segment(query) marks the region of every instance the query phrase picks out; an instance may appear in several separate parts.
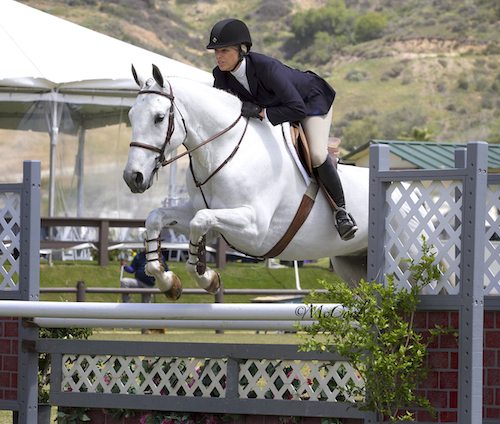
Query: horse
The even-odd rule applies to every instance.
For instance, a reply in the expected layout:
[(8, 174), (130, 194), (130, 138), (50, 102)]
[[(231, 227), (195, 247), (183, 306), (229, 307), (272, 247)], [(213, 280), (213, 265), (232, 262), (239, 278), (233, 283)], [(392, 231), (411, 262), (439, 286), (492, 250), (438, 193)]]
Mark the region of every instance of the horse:
[[(132, 136), (123, 178), (132, 192), (143, 193), (153, 184), (155, 175), (161, 167), (185, 154), (189, 154), (190, 166), (186, 173), (187, 200), (175, 207), (160, 207), (150, 212), (146, 220), (147, 273), (155, 277), (161, 291), (173, 299), (178, 299), (182, 291), (182, 283), (172, 271), (166, 272), (158, 259), (161, 230), (168, 226), (190, 237), (187, 269), (199, 286), (211, 293), (217, 292), (220, 286), (220, 275), (203, 263), (204, 243), (220, 235), (233, 248), (248, 255), (260, 258), (277, 256), (275, 246), (284, 237), (298, 209), (315, 183), (300, 168), (289, 146), (289, 124), (273, 126), (268, 122), (240, 116), (241, 102), (236, 96), (203, 83), (177, 77), (165, 78), (154, 64), (152, 78), (142, 78), (132, 69), (135, 81), (141, 89), (129, 112), (132, 129)], [(358, 231), (353, 239), (342, 242), (335, 228), (332, 209), (322, 191), (318, 192), (309, 214), (290, 240), (278, 249), (279, 258), (285, 260), (304, 260), (330, 257), (335, 265), (335, 258), (350, 256), (357, 257), (366, 253), (368, 244), (368, 200), (369, 172), (367, 168), (338, 164), (338, 171), (345, 191), (346, 203), (357, 223)], [(185, 152), (169, 161), (164, 159), (183, 144)], [(361, 276), (366, 270), (358, 271)]]

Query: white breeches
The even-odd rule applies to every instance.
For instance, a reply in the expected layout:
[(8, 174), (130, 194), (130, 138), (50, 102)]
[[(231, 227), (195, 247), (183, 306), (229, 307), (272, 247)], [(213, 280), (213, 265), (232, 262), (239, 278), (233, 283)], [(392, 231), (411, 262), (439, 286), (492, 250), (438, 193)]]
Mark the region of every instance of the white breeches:
[(319, 116), (309, 116), (302, 120), (301, 123), (308, 141), (312, 164), (313, 167), (317, 167), (324, 163), (328, 154), (328, 143), (330, 128), (332, 120), (333, 108), (333, 104), (327, 114)]
[[(135, 278), (123, 277), (120, 281), (120, 286), (123, 288), (153, 288), (145, 284), (141, 281)], [(152, 303), (152, 294), (146, 293), (141, 294), (142, 303)], [(130, 294), (122, 294), (122, 303), (126, 303), (130, 302), (131, 298)]]

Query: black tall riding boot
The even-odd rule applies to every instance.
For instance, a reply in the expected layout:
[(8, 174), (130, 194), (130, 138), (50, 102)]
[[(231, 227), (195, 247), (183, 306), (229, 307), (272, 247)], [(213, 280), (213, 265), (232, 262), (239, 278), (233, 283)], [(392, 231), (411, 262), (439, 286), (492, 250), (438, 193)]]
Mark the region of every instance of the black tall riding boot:
[(345, 210), (345, 202), (343, 188), (337, 171), (329, 155), (324, 163), (314, 169), (316, 175), (336, 204), (337, 208), (334, 214), (336, 222), (336, 227), (342, 240), (348, 240), (354, 237), (354, 235), (358, 228), (355, 223), (351, 215)]

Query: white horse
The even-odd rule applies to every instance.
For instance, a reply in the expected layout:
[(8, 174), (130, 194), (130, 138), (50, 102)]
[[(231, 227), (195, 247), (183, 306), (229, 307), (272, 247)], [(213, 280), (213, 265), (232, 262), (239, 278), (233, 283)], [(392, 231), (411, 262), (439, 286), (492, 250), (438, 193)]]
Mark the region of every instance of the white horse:
[[(170, 227), (189, 236), (190, 248), (187, 269), (201, 287), (214, 294), (220, 288), (219, 274), (199, 262), (205, 236), (209, 239), (220, 235), (234, 248), (246, 254), (258, 257), (266, 256), (287, 231), (308, 187), (307, 178), (293, 159), (284, 137), (290, 137), (288, 125), (273, 127), (270, 123), (240, 117), (241, 103), (238, 97), (204, 84), (180, 78), (164, 80), (158, 68), (153, 66), (153, 78), (141, 79), (132, 71), (141, 90), (129, 113), (133, 139), (123, 177), (132, 192), (141, 194), (153, 184), (155, 172), (165, 163), (165, 158), (183, 144), (190, 153), (190, 168), (187, 172), (188, 201), (176, 207), (155, 209), (147, 216), (146, 225), (148, 259), (147, 272), (156, 278), (159, 288), (169, 297), (176, 299), (181, 295), (181, 281), (170, 271), (166, 273), (158, 260), (157, 249), (162, 228)], [(321, 190), (304, 223), (278, 256), (285, 260), (300, 260), (365, 254), (368, 243), (368, 169), (360, 167), (337, 165), (345, 192), (346, 203), (359, 228), (354, 238), (343, 242), (335, 229), (332, 210)]]

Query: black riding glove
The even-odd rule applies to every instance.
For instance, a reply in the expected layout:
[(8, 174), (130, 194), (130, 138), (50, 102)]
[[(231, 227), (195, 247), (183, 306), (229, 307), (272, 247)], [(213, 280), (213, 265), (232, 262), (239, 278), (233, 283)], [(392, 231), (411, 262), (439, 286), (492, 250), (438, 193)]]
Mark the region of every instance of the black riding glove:
[(262, 120), (261, 116), (259, 114), (262, 110), (262, 108), (256, 104), (252, 103), (253, 102), (244, 101), (242, 105), (242, 107), (241, 112), (242, 116), (249, 118), (257, 118)]

